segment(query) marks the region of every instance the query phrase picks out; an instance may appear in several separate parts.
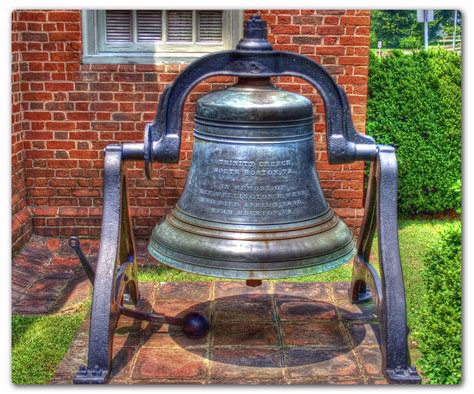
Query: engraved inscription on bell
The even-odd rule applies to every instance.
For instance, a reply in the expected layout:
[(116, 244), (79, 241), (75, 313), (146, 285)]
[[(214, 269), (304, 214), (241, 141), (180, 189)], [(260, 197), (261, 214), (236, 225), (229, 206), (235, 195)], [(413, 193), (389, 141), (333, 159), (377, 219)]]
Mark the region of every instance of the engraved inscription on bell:
[[(187, 192), (177, 204), (182, 211), (199, 218), (207, 218), (211, 216), (222, 222), (251, 224), (284, 222), (304, 220), (317, 216), (328, 209), (324, 199), (319, 199), (320, 190), (316, 187), (317, 181), (314, 165), (312, 140), (286, 143), (279, 148), (274, 144), (247, 144), (243, 146), (237, 146), (215, 142), (203, 142), (196, 138), (193, 160), (199, 164), (192, 168), (186, 188)], [(208, 171), (208, 176), (202, 176), (203, 171)]]

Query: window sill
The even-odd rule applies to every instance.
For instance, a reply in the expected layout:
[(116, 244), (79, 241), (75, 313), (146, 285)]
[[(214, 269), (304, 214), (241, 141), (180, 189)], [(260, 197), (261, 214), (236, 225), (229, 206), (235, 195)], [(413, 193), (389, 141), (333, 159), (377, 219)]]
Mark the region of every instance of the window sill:
[(203, 53), (178, 53), (174, 54), (170, 53), (113, 53), (85, 54), (82, 55), (82, 63), (85, 64), (179, 64), (181, 63), (186, 64), (191, 62), (202, 56), (208, 54), (207, 52)]

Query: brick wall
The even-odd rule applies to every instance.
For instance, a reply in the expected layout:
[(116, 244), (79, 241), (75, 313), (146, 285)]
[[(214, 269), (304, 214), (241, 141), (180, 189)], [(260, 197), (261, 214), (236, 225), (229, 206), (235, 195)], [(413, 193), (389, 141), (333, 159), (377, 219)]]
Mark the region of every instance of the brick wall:
[[(14, 57), (13, 70), (13, 219), (23, 223), (28, 220), (17, 219), (31, 210), (34, 231), (42, 235), (59, 236), (97, 236), (100, 231), (102, 196), (102, 149), (111, 142), (142, 142), (145, 123), (153, 120), (160, 94), (186, 65), (81, 65), (81, 15), (79, 11), (18, 11), (13, 14)], [(262, 17), (269, 22), (269, 37), (275, 48), (304, 54), (325, 66), (348, 95), (356, 127), (360, 132), (365, 130), (370, 12), (354, 10), (320, 11), (303, 10), (261, 10)], [(234, 78), (215, 77), (199, 84), (191, 93), (185, 106), (180, 163), (173, 165), (155, 165), (154, 180), (145, 181), (142, 162), (128, 164), (129, 189), (136, 236), (148, 236), (153, 225), (175, 205), (183, 189), (191, 159), (194, 103), (201, 95), (232, 83)], [(274, 80), (282, 88), (304, 94), (315, 104), (315, 147), (318, 171), (325, 194), (331, 206), (353, 227), (359, 225), (362, 213), (363, 177), (363, 164), (328, 165), (325, 147), (325, 129), (323, 103), (317, 92), (303, 80), (291, 77), (282, 77)], [(256, 11), (245, 11), (247, 16)]]
[(22, 122), (21, 86), (20, 82), (21, 74), (20, 66), (21, 68), (20, 57), (22, 52), (25, 51), (25, 44), (20, 41), (18, 30), (18, 13), (13, 11), (12, 16), (12, 115), (11, 119), (12, 129), (12, 248), (15, 253), (29, 237), (32, 231), (32, 225), (31, 214), (27, 202), (27, 192), (25, 180), (25, 158), (26, 152), (24, 148), (24, 136)]

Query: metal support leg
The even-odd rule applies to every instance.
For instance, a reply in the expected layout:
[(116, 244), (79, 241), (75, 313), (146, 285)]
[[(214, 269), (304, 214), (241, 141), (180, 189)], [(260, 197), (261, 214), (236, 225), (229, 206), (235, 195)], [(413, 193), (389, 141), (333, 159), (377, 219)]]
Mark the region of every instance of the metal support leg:
[(181, 319), (153, 313), (146, 313), (136, 310), (128, 309), (123, 306), (123, 294), (128, 294), (135, 305), (139, 298), (135, 248), (130, 215), (128, 208), (126, 178), (122, 171), (123, 160), (127, 158), (136, 158), (138, 149), (144, 146), (126, 145), (110, 145), (106, 148), (104, 163), (104, 202), (100, 244), (97, 267), (95, 269), (81, 250), (79, 240), (73, 236), (68, 243), (75, 251), (89, 279), (94, 286), (90, 320), (88, 360), (87, 366), (81, 366), (73, 381), (77, 384), (99, 384), (107, 382), (112, 368), (112, 355), (114, 331), (121, 314), (138, 319), (181, 326), (185, 335), (191, 338), (199, 338), (208, 334), (209, 322), (205, 316), (191, 312)]
[(105, 383), (111, 371), (113, 336), (120, 313), (120, 308), (126, 287), (133, 302), (137, 302), (138, 298), (137, 267), (135, 256), (135, 250), (129, 216), (126, 189), (126, 180), (121, 171), (122, 161), (122, 147), (118, 145), (111, 145), (106, 148), (104, 170), (104, 203), (100, 246), (97, 267), (95, 272), (93, 296), (90, 321), (88, 363), (87, 367), (82, 366), (74, 379), (74, 383)]
[[(399, 248), (397, 214), (397, 165), (394, 148), (379, 145), (376, 161), (371, 164), (370, 176), (365, 205), (365, 212), (357, 247), (357, 255), (354, 262), (352, 282), (349, 295), (353, 303), (359, 303), (372, 297), (375, 303), (378, 316), (380, 321), (381, 333), (382, 368), (387, 380), (392, 383), (422, 383), (415, 368), (410, 365), (410, 360), (407, 341), (408, 331), (406, 316), (405, 294)], [(381, 277), (370, 263), (370, 253), (372, 243), (376, 228), (378, 236), (379, 264)]]

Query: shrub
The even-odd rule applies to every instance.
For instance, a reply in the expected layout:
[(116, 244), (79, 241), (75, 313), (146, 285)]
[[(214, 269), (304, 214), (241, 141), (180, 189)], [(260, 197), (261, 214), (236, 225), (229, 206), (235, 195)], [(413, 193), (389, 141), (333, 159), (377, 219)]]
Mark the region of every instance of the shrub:
[(423, 356), (417, 364), (432, 384), (456, 384), (461, 382), (461, 223), (457, 222), (448, 226), (441, 235), (440, 239), (431, 246), (424, 260), (425, 264), (422, 274), (426, 288), (419, 316), (418, 330), (414, 334), (418, 341)]
[(389, 144), (396, 147), (399, 166), (399, 186), (398, 205), (401, 213), (408, 214), (441, 212), (455, 208), (450, 189), (456, 180), (460, 180), (461, 168), (461, 58), (459, 54), (443, 50), (430, 50), (407, 55), (396, 51), (390, 56), (380, 59), (371, 54), (369, 70), (369, 96), (367, 110), (367, 134), (374, 136), (378, 144)]
[(457, 180), (450, 189), (451, 195), (451, 197), (453, 201), (456, 212), (459, 216), (461, 214), (462, 198), (461, 180)]
[(409, 37), (405, 37), (401, 38), (399, 42), (400, 48), (407, 49), (417, 49), (421, 48), (422, 44), (421, 40), (417, 37), (411, 36)]

